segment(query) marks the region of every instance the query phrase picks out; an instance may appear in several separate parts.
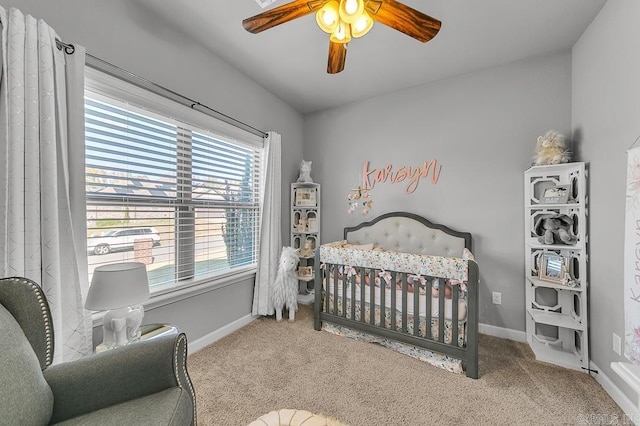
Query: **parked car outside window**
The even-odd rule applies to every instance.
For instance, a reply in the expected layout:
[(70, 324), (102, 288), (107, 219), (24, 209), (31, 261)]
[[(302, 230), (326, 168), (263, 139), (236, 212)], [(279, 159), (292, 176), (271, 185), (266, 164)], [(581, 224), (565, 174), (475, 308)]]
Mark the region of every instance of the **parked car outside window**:
[(157, 230), (152, 227), (139, 227), (137, 228), (129, 228), (109, 231), (102, 236), (88, 237), (87, 251), (92, 254), (101, 255), (107, 254), (113, 251), (133, 249), (135, 242), (139, 240), (147, 240), (149, 239), (153, 241), (153, 246), (160, 246), (160, 238)]

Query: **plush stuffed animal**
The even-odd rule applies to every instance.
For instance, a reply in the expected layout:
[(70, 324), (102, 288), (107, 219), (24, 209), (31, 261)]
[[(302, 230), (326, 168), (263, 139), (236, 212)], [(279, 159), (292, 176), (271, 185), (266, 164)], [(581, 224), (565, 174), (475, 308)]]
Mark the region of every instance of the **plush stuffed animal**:
[(298, 176), (297, 182), (308, 183), (313, 183), (313, 181), (310, 175), (311, 169), (312, 161), (308, 161), (302, 160), (300, 164), (300, 169), (299, 178)]
[(274, 283), (270, 286), (270, 290), (276, 316), (276, 322), (282, 322), (282, 309), (286, 306), (289, 312), (289, 322), (295, 322), (295, 312), (298, 308), (297, 304), (298, 282), (296, 271), (296, 267), (299, 261), (298, 251), (292, 247), (283, 247), (279, 262), (279, 266)]
[(538, 137), (536, 145), (534, 160), (534, 165), (544, 165), (565, 163), (569, 162), (571, 157), (570, 153), (566, 148), (565, 137), (557, 132), (551, 130), (543, 136)]
[(573, 244), (578, 240), (571, 232), (571, 228), (573, 224), (572, 218), (563, 214), (546, 214), (539, 217), (535, 224), (534, 229), (540, 243), (549, 245), (552, 244)]
[(298, 221), (297, 227), (297, 231), (300, 232), (306, 232), (308, 228), (308, 219), (306, 218), (300, 218)]
[(314, 255), (313, 243), (312, 240), (308, 239), (304, 242), (304, 244), (300, 252), (300, 256), (305, 257), (310, 257)]

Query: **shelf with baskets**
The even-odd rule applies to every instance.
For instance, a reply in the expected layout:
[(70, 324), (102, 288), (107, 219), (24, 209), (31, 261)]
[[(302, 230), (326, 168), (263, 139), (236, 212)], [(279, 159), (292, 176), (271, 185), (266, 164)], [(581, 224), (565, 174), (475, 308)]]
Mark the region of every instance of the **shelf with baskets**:
[(588, 340), (588, 281), (587, 277), (588, 245), (587, 171), (583, 162), (553, 165), (533, 166), (524, 173), (525, 195), (525, 261), (526, 331), (527, 339), (537, 359), (569, 368), (586, 371), (589, 367)]
[[(321, 186), (316, 183), (291, 183), (291, 210), (290, 233), (290, 246), (300, 250), (300, 263), (298, 268), (299, 290), (299, 303), (306, 300), (300, 296), (307, 296), (314, 287), (314, 270), (315, 250), (319, 246), (320, 226)], [(308, 296), (309, 301), (313, 300)]]

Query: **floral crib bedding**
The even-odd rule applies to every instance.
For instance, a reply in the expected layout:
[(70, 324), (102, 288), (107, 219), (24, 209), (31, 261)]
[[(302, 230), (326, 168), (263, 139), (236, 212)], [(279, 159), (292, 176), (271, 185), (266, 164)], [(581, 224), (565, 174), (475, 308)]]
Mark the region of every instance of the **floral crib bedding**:
[[(372, 312), (378, 327), (392, 329), (394, 322), (396, 329), (403, 327), (403, 306), (406, 302), (406, 322), (404, 326), (407, 333), (429, 339), (437, 340), (439, 325), (440, 304), (439, 293), (444, 287), (444, 343), (452, 343), (452, 315), (456, 304), (458, 324), (457, 346), (464, 347), (466, 340), (467, 294), (468, 262), (464, 259), (458, 258), (401, 253), (360, 246), (353, 248), (341, 241), (335, 243), (325, 244), (320, 247), (320, 261), (325, 269), (324, 274), (330, 278), (322, 281), (325, 293), (329, 299), (326, 312), (360, 321), (364, 314), (364, 321), (370, 323)], [(392, 292), (395, 292), (395, 321), (392, 320)], [(375, 309), (371, 309), (371, 291), (374, 292), (373, 304)], [(406, 280), (406, 292), (403, 296), (403, 279)], [(355, 309), (352, 316), (352, 296), (355, 300)], [(425, 319), (426, 311), (430, 309), (430, 319)], [(361, 299), (364, 299), (364, 309), (360, 308)], [(457, 304), (453, 300), (453, 294), (457, 294)], [(385, 309), (380, 309), (383, 298)], [(427, 333), (428, 322), (431, 330)], [(337, 304), (333, 297), (337, 294)], [(384, 319), (380, 319), (384, 310)], [(418, 330), (413, 331), (417, 323)], [(432, 306), (427, 309), (427, 302)], [(453, 286), (458, 287), (454, 293)]]

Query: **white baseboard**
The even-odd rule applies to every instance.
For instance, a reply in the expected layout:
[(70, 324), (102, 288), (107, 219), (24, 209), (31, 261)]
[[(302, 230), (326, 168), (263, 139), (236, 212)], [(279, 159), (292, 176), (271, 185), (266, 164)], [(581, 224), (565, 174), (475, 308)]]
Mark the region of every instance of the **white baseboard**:
[(628, 417), (628, 419), (619, 419), (618, 424), (631, 424), (629, 423), (625, 423), (624, 420), (630, 420), (637, 424), (640, 419), (640, 411), (638, 405), (633, 403), (601, 369), (592, 361), (590, 363), (590, 368), (598, 371), (598, 374), (591, 374), (596, 380), (623, 411)]
[(527, 342), (526, 334), (524, 331), (520, 331), (501, 327), (480, 323), (478, 326), (479, 333), (501, 338), (519, 342)]
[(202, 337), (193, 341), (188, 343), (188, 354), (192, 354), (222, 338), (247, 325), (259, 317), (249, 314)]

